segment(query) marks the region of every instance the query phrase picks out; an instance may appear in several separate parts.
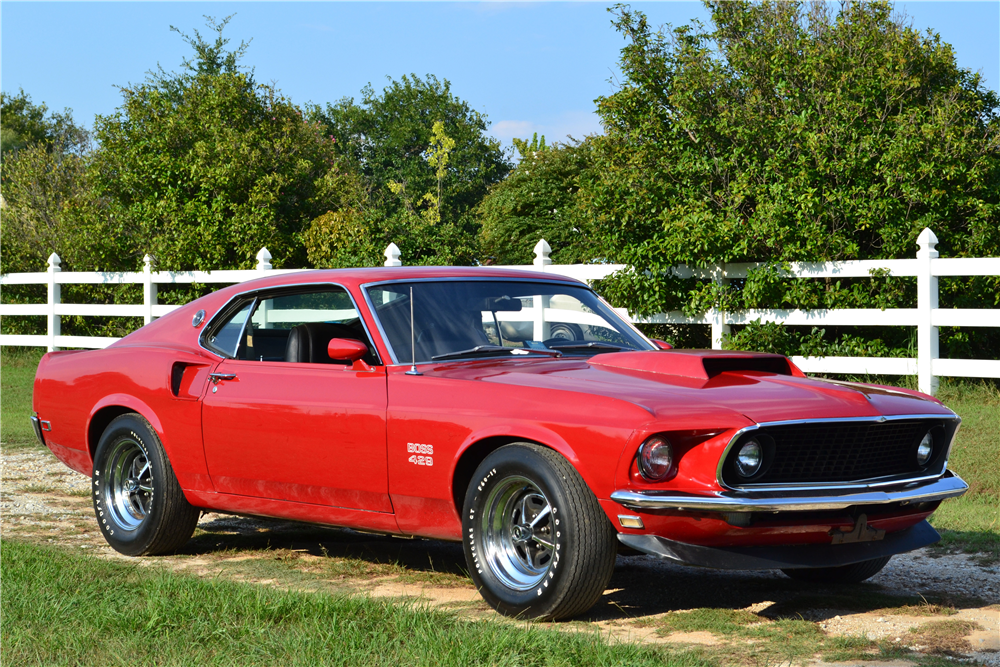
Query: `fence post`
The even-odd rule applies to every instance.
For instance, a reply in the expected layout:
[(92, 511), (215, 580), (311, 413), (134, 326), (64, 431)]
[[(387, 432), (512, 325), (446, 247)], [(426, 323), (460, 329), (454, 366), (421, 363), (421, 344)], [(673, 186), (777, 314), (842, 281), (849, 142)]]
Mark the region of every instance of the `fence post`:
[(394, 242), (391, 242), (384, 252), (386, 259), (383, 266), (390, 267), (398, 267), (402, 266), (400, 250)]
[(158, 289), (157, 284), (152, 282), (152, 257), (148, 254), (143, 257), (144, 266), (143, 269), (144, 291), (143, 295), (144, 303), (144, 324), (149, 324), (153, 318), (153, 306), (157, 305), (158, 295)]
[(61, 335), (61, 319), (55, 312), (55, 306), (61, 302), (61, 285), (55, 282), (55, 274), (61, 271), (61, 259), (55, 252), (48, 257), (48, 277), (47, 302), (48, 306), (47, 321), (47, 332), (49, 340), (47, 348), (49, 352), (57, 350), (55, 343), (55, 337)]
[[(730, 334), (730, 326), (726, 323), (727, 311), (717, 308), (713, 308), (711, 312), (711, 329), (712, 349), (721, 350), (724, 336)], [(713, 281), (717, 287), (721, 289), (729, 285), (730, 279), (725, 276), (725, 265), (717, 265), (713, 271)]]
[(272, 265), (270, 261), (272, 256), (266, 247), (262, 247), (256, 256), (257, 261), (256, 270), (261, 271), (267, 271), (272, 269)]
[[(545, 318), (545, 310), (550, 307), (550, 297), (546, 295), (534, 295), (532, 300), (533, 318), (533, 338), (540, 341), (549, 339), (551, 335), (551, 328), (549, 323)], [(540, 239), (533, 249), (534, 255), (533, 266), (540, 270), (552, 264), (550, 256), (551, 248), (545, 239)]]
[(550, 266), (552, 263), (550, 256), (551, 248), (545, 239), (541, 239), (536, 245), (533, 250), (535, 257), (532, 264), (537, 267), (541, 267)]
[(940, 256), (935, 247), (938, 242), (937, 237), (929, 228), (925, 228), (918, 237), (917, 241), (919, 249), (917, 253), (917, 308), (918, 312), (917, 353), (918, 385), (921, 392), (934, 395), (938, 388), (938, 378), (932, 374), (932, 362), (939, 357), (939, 339), (938, 328), (932, 325), (932, 311), (938, 308), (938, 278), (931, 273), (931, 261)]

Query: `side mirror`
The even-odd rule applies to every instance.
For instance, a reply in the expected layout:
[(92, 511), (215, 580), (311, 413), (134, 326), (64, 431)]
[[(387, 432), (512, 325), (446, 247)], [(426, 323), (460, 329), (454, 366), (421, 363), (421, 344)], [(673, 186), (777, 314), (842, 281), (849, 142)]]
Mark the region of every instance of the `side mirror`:
[(369, 352), (367, 347), (364, 343), (352, 339), (334, 338), (329, 341), (327, 351), (330, 358), (336, 361), (356, 361), (365, 356)]
[(652, 342), (658, 346), (662, 350), (667, 350), (674, 349), (672, 345), (662, 340), (658, 339), (652, 339)]

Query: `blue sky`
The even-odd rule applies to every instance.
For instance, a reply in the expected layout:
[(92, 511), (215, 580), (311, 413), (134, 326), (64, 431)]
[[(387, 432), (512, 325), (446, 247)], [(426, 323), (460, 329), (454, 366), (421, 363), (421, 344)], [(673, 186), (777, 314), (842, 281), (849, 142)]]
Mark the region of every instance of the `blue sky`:
[[(451, 81), (453, 92), (490, 117), (492, 134), (509, 145), (510, 138), (542, 133), (551, 141), (600, 131), (592, 100), (613, 91), (622, 39), (611, 27), (606, 2), (509, 3), (151, 2), (4, 2), (0, 3), (0, 84), (7, 93), (21, 88), (53, 110), (72, 108), (76, 121), (91, 127), (95, 114), (111, 114), (121, 101), (116, 85), (142, 81), (146, 72), (159, 66), (175, 71), (191, 49), (168, 27), (172, 24), (187, 32), (198, 28), (207, 39), (203, 14), (218, 17), (236, 13), (225, 34), (233, 41), (253, 40), (243, 64), (254, 67), (258, 81), (272, 82), (297, 104), (333, 102), (345, 96), (358, 98), (365, 83), (381, 89), (388, 76), (431, 73)], [(932, 28), (955, 47), (959, 65), (984, 74), (987, 85), (997, 91), (1000, 80), (1000, 0), (985, 2), (896, 2), (919, 29)], [(645, 11), (653, 24), (681, 25), (693, 18), (708, 19), (700, 2), (634, 2), (631, 7)]]

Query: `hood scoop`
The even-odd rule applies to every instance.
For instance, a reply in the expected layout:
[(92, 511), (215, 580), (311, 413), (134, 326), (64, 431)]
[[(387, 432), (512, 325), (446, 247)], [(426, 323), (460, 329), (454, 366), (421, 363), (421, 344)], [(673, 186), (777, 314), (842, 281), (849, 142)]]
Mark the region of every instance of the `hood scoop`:
[(787, 357), (775, 354), (705, 350), (661, 350), (612, 353), (598, 355), (588, 360), (590, 365), (601, 368), (628, 370), (707, 380), (726, 372), (759, 372), (801, 377), (805, 376)]

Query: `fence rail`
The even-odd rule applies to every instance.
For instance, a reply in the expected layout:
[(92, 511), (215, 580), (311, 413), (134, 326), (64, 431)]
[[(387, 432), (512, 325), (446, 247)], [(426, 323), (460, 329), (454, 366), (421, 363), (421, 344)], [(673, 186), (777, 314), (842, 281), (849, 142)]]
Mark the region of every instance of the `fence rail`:
[[(875, 270), (896, 277), (917, 277), (917, 307), (896, 309), (750, 310), (731, 312), (713, 309), (692, 318), (678, 311), (628, 318), (635, 323), (693, 324), (711, 326), (712, 347), (719, 350), (732, 325), (744, 325), (757, 320), (792, 325), (860, 326), (909, 326), (917, 328), (917, 358), (831, 357), (793, 357), (793, 361), (805, 372), (824, 373), (894, 375), (917, 375), (921, 391), (934, 394), (940, 377), (1000, 378), (1000, 360), (939, 359), (938, 327), (1000, 327), (1000, 309), (942, 309), (938, 307), (938, 277), (1000, 275), (1000, 258), (940, 258), (934, 246), (939, 242), (931, 230), (925, 228), (918, 238), (919, 249), (914, 259), (790, 263), (779, 275), (803, 279), (871, 277)], [(47, 303), (29, 304), (0, 304), (0, 316), (46, 316), (47, 335), (0, 335), (0, 345), (93, 348), (105, 347), (120, 339), (108, 337), (62, 336), (60, 328), (60, 316), (99, 316), (142, 317), (145, 324), (180, 306), (157, 304), (157, 286), (169, 284), (230, 284), (279, 273), (293, 273), (303, 269), (273, 270), (270, 253), (265, 247), (258, 252), (256, 269), (176, 272), (152, 271), (152, 259), (146, 255), (142, 272), (61, 272), (59, 256), (51, 254), (46, 272), (0, 275), (0, 286), (40, 284), (48, 285)], [(62, 304), (60, 286), (66, 284), (143, 284), (143, 304)], [(503, 267), (547, 272), (591, 282), (625, 268), (624, 264), (552, 265), (550, 245), (542, 239), (536, 246), (533, 264)], [(753, 263), (732, 263), (709, 268), (673, 267), (675, 276), (714, 280), (723, 286), (733, 279), (747, 278), (749, 271), (764, 265)], [(385, 266), (403, 266), (400, 251), (394, 243), (385, 250)]]

